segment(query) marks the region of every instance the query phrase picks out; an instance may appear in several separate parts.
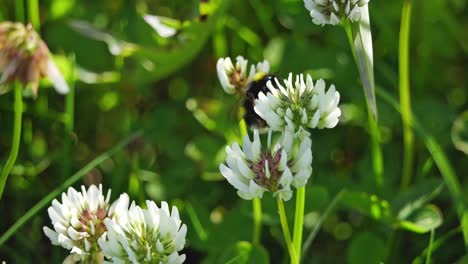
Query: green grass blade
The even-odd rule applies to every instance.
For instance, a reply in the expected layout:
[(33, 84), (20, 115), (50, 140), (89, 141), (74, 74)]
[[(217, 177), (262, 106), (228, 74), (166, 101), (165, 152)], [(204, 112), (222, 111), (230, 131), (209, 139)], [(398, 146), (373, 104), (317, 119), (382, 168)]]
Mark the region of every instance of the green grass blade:
[(324, 222), (333, 211), (336, 206), (341, 199), (343, 195), (345, 192), (344, 188), (343, 190), (342, 190), (338, 193), (330, 203), (324, 212), (320, 217), (317, 224), (308, 236), (305, 241), (302, 250), (302, 258), (303, 258), (319, 231), (321, 227)]
[(373, 51), (372, 38), (368, 6), (367, 5), (361, 8), (361, 18), (359, 23), (353, 23), (351, 26), (353, 34), (353, 44), (358, 68), (362, 81), (367, 102), (376, 121), (378, 117), (375, 94), (374, 73), (373, 64)]
[(108, 159), (117, 152), (123, 148), (128, 144), (141, 135), (141, 132), (136, 132), (123, 140), (113, 148), (106, 152), (104, 152), (78, 171), (68, 179), (41, 200), (28, 211), (11, 226), (0, 238), (0, 247), (13, 235), (24, 225), (29, 221), (46, 206), (49, 205), (52, 200), (61, 193), (67, 188), (76, 182), (93, 169)]
[(369, 15), (367, 5), (363, 10), (365, 11), (359, 24), (352, 24), (347, 20), (343, 21), (343, 26), (346, 32), (353, 56), (360, 74), (363, 89), (366, 102), (369, 126), (369, 133), (371, 137), (372, 163), (376, 186), (379, 191), (382, 190), (384, 182), (383, 176), (384, 166), (382, 150), (380, 142), (380, 133), (377, 121), (377, 109), (375, 97), (375, 91), (373, 64), (373, 58), (372, 37), (370, 29)]
[(409, 44), (410, 32), (411, 10), (411, 0), (405, 0), (403, 4), (399, 42), (399, 89), (401, 110), (401, 114), (403, 125), (403, 138), (404, 144), (402, 173), (401, 188), (404, 189), (409, 186), (413, 172), (414, 148), (414, 134), (411, 126), (412, 120), (411, 100), (410, 95), (409, 64)]
[[(462, 230), (464, 238), (465, 247), (468, 247), (468, 211), (466, 209), (460, 183), (452, 166), (440, 144), (428, 133), (426, 131), (420, 123), (417, 117), (413, 113), (413, 121), (412, 125), (416, 133), (423, 141), (434, 160), (446, 184), (455, 207), (456, 212), (462, 225)], [(401, 112), (401, 107), (395, 98), (382, 89), (376, 89), (377, 95), (378, 95), (387, 102), (399, 112)]]
[(429, 264), (431, 263), (432, 246), (433, 248), (434, 235), (435, 231), (433, 229), (430, 234), (430, 239), (428, 248), (426, 258), (426, 262), (424, 263)]
[(65, 179), (69, 177), (71, 173), (71, 165), (72, 153), (71, 149), (72, 143), (72, 138), (74, 127), (74, 115), (75, 105), (74, 107), (75, 99), (75, 80), (76, 60), (73, 54), (69, 59), (72, 64), (71, 71), (72, 73), (69, 82), (69, 91), (66, 96), (65, 101), (64, 126), (64, 133), (65, 131), (64, 140), (64, 146), (63, 150), (64, 154), (63, 165), (63, 172), (62, 179)]
[(208, 237), (208, 234), (207, 234), (205, 229), (201, 223), (199, 218), (191, 203), (187, 203), (186, 206), (187, 212), (191, 220), (194, 227), (195, 231), (200, 239), (201, 241), (205, 241)]
[(16, 21), (24, 23), (25, 21), (25, 9), (24, 0), (15, 0), (15, 15)]
[(38, 31), (40, 30), (39, 3), (39, 1), (37, 0), (28, 0), (28, 8), (27, 6), (28, 14), (28, 18), (29, 22), (30, 22), (35, 30)]
[[(430, 249), (433, 253), (434, 252), (443, 245), (443, 244), (461, 231), (461, 227), (456, 227), (443, 235), (439, 238), (433, 241), (432, 245), (430, 245)], [(429, 250), (429, 246), (423, 250), (419, 256), (414, 259), (411, 263), (414, 264), (419, 264), (423, 263), (423, 260), (425, 256), (427, 256)]]

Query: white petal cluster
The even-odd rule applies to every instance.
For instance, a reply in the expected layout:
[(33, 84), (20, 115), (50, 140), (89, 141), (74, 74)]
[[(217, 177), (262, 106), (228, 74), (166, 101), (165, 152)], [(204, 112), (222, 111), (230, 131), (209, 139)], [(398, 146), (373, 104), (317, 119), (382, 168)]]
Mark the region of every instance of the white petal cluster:
[(323, 25), (328, 24), (333, 25), (337, 25), (341, 23), (341, 19), (348, 19), (352, 22), (358, 22), (361, 17), (361, 12), (360, 8), (368, 4), (369, 0), (304, 0), (305, 8), (310, 11), (310, 15), (314, 23), (318, 25)]
[(178, 251), (182, 250), (184, 246), (187, 229), (186, 225), (181, 222), (178, 211), (176, 207), (173, 207), (171, 212), (167, 203), (163, 201), (160, 208), (152, 201), (146, 201), (147, 209), (142, 209), (133, 202), (130, 207), (118, 218), (104, 220), (108, 232), (100, 238), (98, 242), (105, 256), (110, 259), (111, 263), (146, 263), (179, 264), (185, 261), (185, 255), (179, 255)]
[(283, 133), (280, 138), (274, 146), (270, 148), (271, 134), (271, 129), (269, 136), (267, 146), (263, 148), (259, 135), (258, 130), (254, 130), (254, 137), (252, 142), (247, 134), (244, 139), (242, 149), (237, 142), (231, 146), (226, 146), (226, 164), (220, 164), (220, 172), (237, 190), (238, 195), (242, 198), (248, 200), (255, 198), (262, 198), (264, 192), (269, 191), (273, 192), (274, 196), (286, 201), (292, 197), (291, 185), (297, 188), (301, 187), (305, 185), (312, 172), (312, 163), (311, 140), (307, 137), (300, 139), (287, 132)]
[(274, 84), (271, 80), (267, 84), (269, 91), (266, 95), (262, 91), (256, 100), (254, 109), (259, 116), (266, 121), (269, 127), (275, 131), (287, 131), (297, 136), (299, 132), (300, 135), (307, 134), (305, 128), (332, 128), (336, 126), (341, 115), (341, 111), (338, 107), (340, 96), (332, 84), (327, 92), (324, 80), (320, 79), (314, 84), (310, 75), (306, 75), (306, 81), (304, 81), (303, 75), (297, 75), (293, 84), (292, 74), (290, 74), (288, 79), (284, 80), (284, 86), (281, 85), (277, 78)]
[(218, 59), (217, 64), (217, 72), (221, 85), (225, 91), (229, 94), (241, 93), (245, 90), (249, 83), (253, 81), (256, 74), (268, 74), (270, 67), (268, 61), (259, 62), (256, 66), (252, 65), (248, 68), (248, 61), (241, 56), (236, 56), (236, 64), (234, 65), (229, 57), (223, 58)]
[(56, 199), (52, 202), (52, 206), (48, 208), (48, 213), (53, 226), (53, 230), (47, 226), (43, 228), (44, 233), (48, 236), (53, 245), (59, 245), (71, 251), (72, 256), (76, 260), (85, 260), (93, 254), (99, 251), (97, 241), (106, 231), (103, 220), (109, 217), (116, 217), (120, 214), (118, 208), (122, 207), (122, 204), (128, 204), (128, 195), (123, 195), (112, 205), (109, 211), (110, 189), (105, 198), (102, 189), (102, 184), (98, 187), (92, 185), (87, 189), (81, 185), (81, 192), (76, 191), (73, 187), (68, 188), (67, 193), (62, 193), (61, 202)]

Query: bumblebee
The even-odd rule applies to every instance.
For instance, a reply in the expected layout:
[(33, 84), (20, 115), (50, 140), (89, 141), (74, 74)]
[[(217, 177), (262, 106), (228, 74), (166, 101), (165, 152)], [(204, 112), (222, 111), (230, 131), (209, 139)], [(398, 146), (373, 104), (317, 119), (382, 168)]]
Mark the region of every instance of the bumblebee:
[(268, 127), (267, 123), (255, 112), (254, 108), (255, 104), (255, 100), (258, 99), (258, 93), (262, 92), (267, 95), (269, 89), (266, 85), (269, 81), (274, 79), (276, 77), (273, 75), (262, 75), (264, 76), (256, 77), (247, 87), (245, 93), (245, 97), (243, 103), (244, 113), (243, 117), (246, 123), (249, 128), (256, 128), (260, 130), (263, 130)]

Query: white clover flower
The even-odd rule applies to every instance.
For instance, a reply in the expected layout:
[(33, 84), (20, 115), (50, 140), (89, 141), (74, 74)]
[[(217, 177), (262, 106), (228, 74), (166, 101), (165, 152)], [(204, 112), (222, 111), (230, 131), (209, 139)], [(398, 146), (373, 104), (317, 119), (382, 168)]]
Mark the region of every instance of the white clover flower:
[(48, 47), (31, 25), (24, 25), (20, 23), (7, 22), (0, 22), (0, 71), (1, 75), (0, 82), (0, 94), (7, 92), (12, 85), (7, 85), (19, 80), (24, 88), (29, 87), (33, 96), (36, 96), (38, 92), (39, 81), (45, 77), (49, 77), (58, 93), (63, 94), (68, 93), (69, 88), (63, 77), (53, 60)]
[(341, 111), (338, 107), (340, 96), (333, 85), (325, 92), (325, 82), (320, 78), (314, 85), (311, 76), (307, 75), (305, 83), (302, 75), (297, 75), (294, 84), (291, 73), (288, 79), (284, 80), (284, 88), (275, 77), (276, 88), (271, 80), (267, 84), (269, 91), (267, 94), (260, 92), (256, 101), (254, 109), (259, 116), (266, 121), (269, 127), (275, 131), (281, 131), (286, 130), (296, 135), (309, 135), (305, 128), (332, 128), (336, 126), (341, 115)]
[(105, 256), (109, 258), (110, 263), (146, 263), (179, 264), (185, 261), (185, 255), (179, 255), (179, 252), (184, 248), (187, 229), (186, 225), (181, 222), (177, 208), (172, 206), (172, 213), (167, 203), (163, 201), (160, 208), (152, 201), (146, 201), (147, 209), (142, 209), (133, 202), (130, 207), (121, 217), (112, 219), (105, 219), (105, 225), (108, 231), (100, 238), (98, 242)]
[(250, 82), (254, 80), (256, 74), (268, 74), (270, 66), (266, 60), (255, 65), (251, 65), (249, 69), (248, 65), (248, 61), (241, 56), (237, 56), (235, 67), (230, 58), (222, 58), (218, 59), (217, 64), (217, 71), (218, 77), (223, 88), (228, 94), (243, 93)]
[(91, 185), (88, 189), (81, 185), (82, 192), (78, 192), (72, 187), (68, 188), (67, 193), (62, 193), (62, 200), (61, 204), (57, 199), (53, 199), (52, 206), (48, 208), (48, 214), (52, 221), (53, 229), (46, 226), (43, 229), (44, 233), (48, 236), (53, 245), (59, 245), (71, 251), (71, 258), (76, 261), (81, 260), (89, 260), (95, 257), (100, 251), (97, 241), (106, 231), (104, 220), (109, 217), (120, 217), (122, 207), (127, 208), (129, 201), (128, 196), (124, 193), (109, 209), (110, 189), (104, 198), (101, 184), (98, 189), (95, 185)]
[(361, 12), (360, 8), (366, 5), (370, 0), (304, 0), (305, 8), (310, 11), (310, 15), (314, 23), (318, 25), (322, 25), (328, 24), (333, 25), (337, 25), (341, 23), (341, 19), (348, 19), (352, 22), (358, 22), (361, 17)]
[(270, 69), (270, 65), (268, 61), (266, 60), (262, 61), (264, 62), (258, 62), (256, 66), (256, 74), (258, 74), (265, 75), (269, 73)]
[(272, 147), (270, 146), (271, 136), (271, 129), (269, 133), (267, 146), (263, 149), (260, 139), (258, 130), (255, 128), (253, 141), (251, 141), (248, 135), (244, 137), (242, 150), (236, 141), (232, 146), (226, 146), (226, 164), (220, 164), (220, 172), (237, 190), (238, 195), (242, 198), (248, 200), (255, 198), (262, 198), (264, 192), (269, 191), (273, 192), (274, 196), (286, 201), (292, 197), (292, 192), (290, 184), (297, 188), (305, 185), (312, 172), (312, 161), (311, 140), (307, 137), (300, 139), (295, 137), (290, 133), (284, 132), (276, 144)]

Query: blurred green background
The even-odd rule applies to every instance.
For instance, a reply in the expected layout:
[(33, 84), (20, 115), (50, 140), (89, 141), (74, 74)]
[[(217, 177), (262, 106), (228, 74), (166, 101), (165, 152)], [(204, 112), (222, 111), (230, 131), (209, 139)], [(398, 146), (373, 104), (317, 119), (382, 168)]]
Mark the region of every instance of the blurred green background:
[[(41, 34), (69, 82), (75, 83), (74, 116), (65, 111), (65, 97), (58, 95), (45, 80), (36, 99), (26, 99), (20, 152), (0, 203), (0, 235), (32, 206), (95, 157), (135, 131), (142, 130), (143, 135), (84, 177), (76, 186), (102, 182), (105, 189), (111, 188), (113, 199), (124, 191), (140, 203), (147, 199), (164, 200), (180, 208), (182, 221), (188, 225), (186, 250), (187, 263), (224, 263), (234, 252), (237, 241), (250, 241), (252, 231), (251, 203), (240, 199), (218, 171), (219, 163), (224, 161), (224, 146), (239, 138), (236, 115), (239, 100), (224, 93), (217, 79), (215, 62), (219, 57), (243, 55), (251, 62), (269, 59), (273, 74), (285, 78), (289, 72), (306, 73), (334, 84), (341, 95), (342, 118), (336, 129), (312, 131), (314, 173), (308, 185), (304, 236), (307, 237), (338, 192), (346, 188), (345, 196), (325, 221), (307, 253), (303, 263), (410, 263), (420, 256), (429, 243), (429, 233), (422, 234), (406, 231), (393, 232), (393, 223), (386, 217), (389, 203), (395, 215), (409, 197), (429, 196), (443, 214), (443, 224), (435, 230), (435, 240), (446, 237), (433, 254), (433, 263), (461, 263), (466, 252), (455, 209), (446, 187), (438, 189), (444, 180), (420, 136), (416, 138), (413, 183), (409, 193), (400, 193), (402, 150), (402, 129), (400, 114), (381, 97), (377, 97), (385, 166), (384, 190), (376, 191), (372, 171), (365, 102), (358, 75), (344, 30), (340, 27), (315, 26), (301, 0), (204, 1), (86, 0), (40, 0)], [(433, 136), (444, 150), (460, 182), (466, 201), (468, 156), (454, 146), (466, 151), (468, 115), (461, 114), (468, 109), (468, 3), (463, 0), (414, 0), (411, 30), (410, 72), (413, 109), (426, 133)], [(398, 39), (402, 2), (371, 0), (369, 5), (373, 37), (376, 86), (398, 98)], [(64, 249), (51, 245), (41, 229), (50, 222), (45, 208), (0, 247), (0, 259), (10, 263), (60, 263), (69, 254)], [(264, 210), (263, 247), (253, 252), (262, 259), (251, 263), (288, 263), (274, 200), (268, 194), (262, 201)], [(0, 95), (0, 167), (4, 164), (10, 149), (13, 111), (13, 93)], [(144, 13), (177, 19), (178, 34), (170, 38), (162, 38), (142, 19)], [(0, 20), (15, 20), (14, 1), (1, 1)], [(292, 199), (286, 206), (289, 216), (293, 217), (294, 203)], [(70, 118), (75, 121), (71, 134), (67, 129), (71, 127)]]

